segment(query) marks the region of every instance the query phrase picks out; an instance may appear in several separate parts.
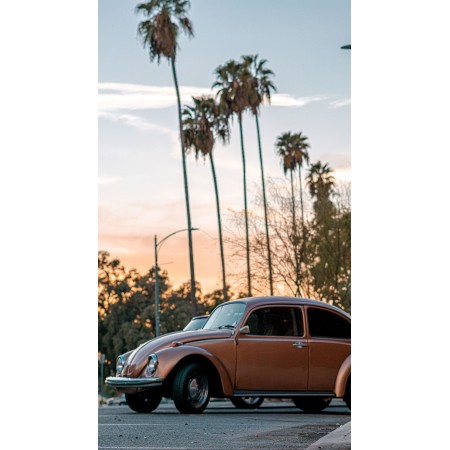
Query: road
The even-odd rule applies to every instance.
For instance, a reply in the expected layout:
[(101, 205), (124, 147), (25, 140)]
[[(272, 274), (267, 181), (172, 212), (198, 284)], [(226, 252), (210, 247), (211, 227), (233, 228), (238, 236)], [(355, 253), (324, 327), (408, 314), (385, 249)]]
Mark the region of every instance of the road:
[(306, 414), (295, 406), (292, 402), (279, 402), (266, 400), (258, 410), (238, 410), (228, 401), (212, 401), (202, 415), (183, 415), (178, 412), (171, 401), (161, 405), (152, 414), (136, 414), (126, 406), (104, 406), (99, 408), (99, 449), (169, 449), (173, 450), (184, 449), (209, 449), (213, 450), (228, 449), (304, 449), (324, 435), (332, 431), (350, 420), (350, 413), (342, 400), (333, 400), (328, 408), (319, 414)]

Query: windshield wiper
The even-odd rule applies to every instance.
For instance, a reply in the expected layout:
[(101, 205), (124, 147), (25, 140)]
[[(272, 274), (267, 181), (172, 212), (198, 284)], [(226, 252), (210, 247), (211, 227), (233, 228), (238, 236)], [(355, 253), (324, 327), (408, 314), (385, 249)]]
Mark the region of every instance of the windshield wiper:
[(232, 325), (226, 324), (228, 325), (223, 325), (218, 327), (218, 329), (228, 328), (232, 329), (236, 328)]

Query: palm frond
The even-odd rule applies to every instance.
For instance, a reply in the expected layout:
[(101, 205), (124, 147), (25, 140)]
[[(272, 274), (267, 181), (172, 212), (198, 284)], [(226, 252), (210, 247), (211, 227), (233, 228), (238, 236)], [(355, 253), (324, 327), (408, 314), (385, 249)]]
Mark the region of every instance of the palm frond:
[(181, 28), (188, 36), (189, 37), (193, 37), (194, 35), (193, 25), (191, 21), (186, 17), (181, 17), (179, 20), (181, 27)]
[(189, 37), (194, 36), (193, 26), (187, 15), (190, 5), (189, 0), (151, 0), (146, 3), (141, 3), (136, 6), (135, 10), (137, 14), (143, 14), (146, 20), (139, 23), (138, 28), (138, 34), (145, 48), (148, 48), (151, 62), (156, 58), (159, 64), (161, 57), (170, 59), (174, 59), (178, 44), (178, 40), (180, 31), (184, 33)]

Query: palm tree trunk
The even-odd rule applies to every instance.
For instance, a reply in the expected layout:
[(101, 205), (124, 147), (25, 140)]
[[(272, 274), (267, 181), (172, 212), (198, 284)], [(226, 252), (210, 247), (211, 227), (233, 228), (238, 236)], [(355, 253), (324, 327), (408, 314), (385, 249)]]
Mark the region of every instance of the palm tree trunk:
[(255, 116), (257, 132), (257, 136), (259, 149), (259, 153), (261, 173), (262, 185), (263, 200), (264, 210), (265, 223), (266, 237), (267, 247), (268, 263), (269, 273), (270, 295), (272, 296), (274, 295), (273, 288), (273, 279), (272, 268), (271, 253), (269, 231), (266, 196), (265, 181), (263, 164), (262, 149), (260, 135), (260, 130), (259, 126), (258, 113), (256, 113)]
[(302, 226), (304, 226), (304, 215), (303, 196), (303, 190), (302, 181), (301, 170), (301, 166), (302, 165), (298, 164), (299, 174), (300, 196), (301, 214), (302, 222)]
[[(299, 259), (299, 276), (301, 280), (302, 265), (304, 251), (306, 244), (306, 238), (304, 218), (303, 192), (302, 178), (301, 171), (301, 164), (298, 164), (299, 174), (300, 201), (301, 211), (301, 222), (302, 228), (301, 232), (302, 246)], [(309, 296), (309, 282), (310, 281), (306, 280), (307, 286), (308, 298)], [(305, 273), (307, 273), (306, 271), (305, 269)], [(305, 265), (306, 267), (306, 262)]]
[(217, 216), (218, 222), (218, 226), (220, 249), (222, 269), (223, 291), (224, 301), (228, 301), (226, 280), (225, 269), (225, 265), (224, 250), (222, 232), (220, 208), (219, 198), (218, 187), (215, 169), (212, 152), (210, 154), (209, 152), (212, 173), (214, 185), (216, 201)]
[[(308, 240), (305, 224), (304, 214), (303, 191), (302, 179), (301, 170), (301, 164), (298, 165), (299, 171), (300, 195), (301, 208), (302, 222), (302, 245), (305, 249), (307, 245), (307, 238)], [(310, 273), (308, 263), (308, 256), (304, 262), (305, 270), (304, 274), (306, 278), (306, 293), (308, 298), (310, 298)], [(300, 271), (301, 269), (301, 260), (300, 262)]]
[(336, 216), (333, 221), (335, 223), (336, 231), (336, 237), (337, 255), (336, 260), (334, 286), (336, 291), (338, 291), (339, 270), (341, 266), (341, 243), (340, 232), (341, 226), (340, 228), (340, 223), (342, 219), (338, 217), (337, 213)]
[(192, 236), (192, 230), (189, 195), (186, 162), (186, 155), (184, 149), (182, 122), (181, 103), (178, 83), (175, 65), (175, 55), (171, 60), (171, 64), (175, 88), (176, 89), (178, 113), (180, 138), (182, 158), (182, 162), (184, 182), (185, 200), (186, 204), (187, 218), (188, 231), (189, 253), (191, 286), (190, 293), (190, 298), (192, 310), (192, 315), (195, 316), (197, 312), (195, 279), (194, 262)]
[(246, 249), (247, 271), (248, 297), (252, 297), (251, 288), (251, 282), (250, 259), (250, 249), (249, 238), (248, 215), (247, 200), (246, 177), (246, 169), (245, 156), (243, 136), (242, 121), (242, 113), (238, 113), (238, 117), (240, 132), (240, 139), (242, 156), (243, 168), (243, 174), (244, 196), (244, 205), (245, 217), (246, 239)]
[(298, 243), (297, 228), (296, 222), (295, 205), (294, 183), (293, 180), (293, 171), (291, 168), (290, 172), (291, 190), (292, 205), (293, 223), (293, 228), (294, 236), (293, 240), (294, 248), (294, 254), (296, 278), (296, 295), (298, 296), (300, 292), (299, 281), (298, 255), (297, 248)]

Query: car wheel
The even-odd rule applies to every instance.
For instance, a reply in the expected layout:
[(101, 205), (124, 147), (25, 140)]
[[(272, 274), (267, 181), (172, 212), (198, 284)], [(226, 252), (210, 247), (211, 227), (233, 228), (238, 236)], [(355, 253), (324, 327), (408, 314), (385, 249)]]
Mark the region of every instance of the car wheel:
[(149, 413), (155, 410), (161, 402), (162, 396), (153, 392), (146, 391), (141, 393), (133, 394), (125, 394), (127, 405), (134, 411), (140, 413)]
[(208, 379), (202, 366), (197, 363), (191, 363), (182, 367), (178, 372), (175, 377), (173, 385), (173, 399), (176, 407), (180, 413), (191, 414), (195, 414), (202, 413), (208, 404), (210, 397), (209, 386)]
[(295, 405), (307, 413), (319, 413), (329, 405), (331, 401), (331, 398), (313, 397), (294, 397), (292, 399)]
[(350, 378), (347, 383), (347, 385), (345, 393), (343, 398), (348, 408), (351, 410), (351, 383)]
[(256, 409), (260, 407), (264, 400), (264, 397), (231, 397), (230, 400), (236, 408), (243, 409)]

